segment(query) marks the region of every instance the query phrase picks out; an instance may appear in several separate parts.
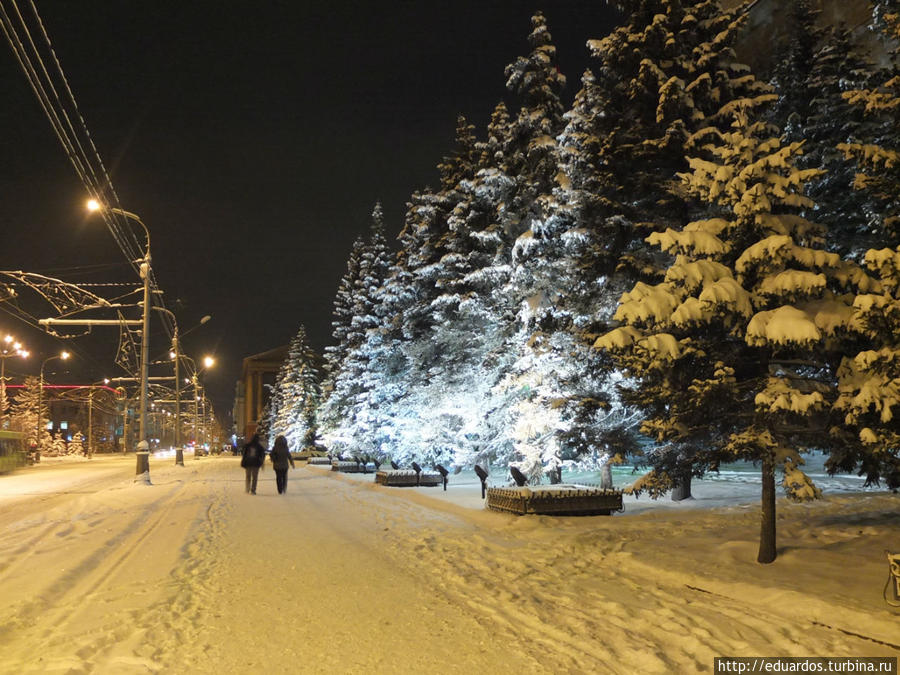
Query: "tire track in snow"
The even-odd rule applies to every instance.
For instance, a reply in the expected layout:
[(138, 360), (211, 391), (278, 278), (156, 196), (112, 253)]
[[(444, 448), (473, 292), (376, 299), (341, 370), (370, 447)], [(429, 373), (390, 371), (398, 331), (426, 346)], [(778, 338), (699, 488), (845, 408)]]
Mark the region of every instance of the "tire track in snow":
[[(37, 498), (42, 516), (34, 518), (34, 500), (26, 500), (3, 507), (3, 529), (0, 535), (0, 550), (4, 550), (4, 558), (0, 562), (0, 584), (19, 571), (46, 542), (56, 537), (64, 537), (73, 526), (84, 525), (80, 517), (86, 500), (80, 496), (77, 501), (78, 506), (70, 517), (54, 519), (49, 515), (57, 504), (71, 501), (73, 492), (43, 494)], [(83, 480), (78, 486), (80, 493), (96, 491), (109, 483), (108, 474)]]
[[(73, 549), (72, 565), (53, 578), (49, 578), (40, 593), (29, 602), (16, 608), (16, 639), (27, 644), (53, 645), (53, 653), (71, 653), (90, 671), (90, 664), (104, 658), (104, 652), (132, 634), (135, 617), (130, 611), (125, 622), (120, 612), (113, 611), (88, 633), (78, 623), (86, 609), (117, 600), (116, 575), (126, 572), (125, 567), (142, 556), (141, 546), (157, 533), (178, 505), (185, 483), (178, 481), (165, 486), (134, 486), (127, 489), (142, 490), (167, 490), (160, 497), (152, 501), (140, 503), (141, 509), (132, 515), (123, 529), (115, 531), (91, 550)], [(133, 584), (138, 585), (141, 580), (135, 579)]]

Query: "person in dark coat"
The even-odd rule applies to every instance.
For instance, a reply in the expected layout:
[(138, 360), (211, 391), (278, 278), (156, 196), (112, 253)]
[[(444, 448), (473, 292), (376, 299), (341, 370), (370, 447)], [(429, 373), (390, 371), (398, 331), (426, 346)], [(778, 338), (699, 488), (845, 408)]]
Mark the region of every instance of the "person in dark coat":
[(256, 494), (257, 481), (259, 471), (263, 464), (266, 454), (266, 450), (261, 443), (258, 434), (254, 434), (251, 440), (243, 446), (242, 451), (241, 466), (245, 468), (245, 485), (247, 493)]
[(288, 467), (294, 468), (294, 462), (289, 450), (286, 439), (283, 435), (279, 435), (276, 439), (270, 455), (276, 478), (277, 493), (282, 494), (286, 491)]

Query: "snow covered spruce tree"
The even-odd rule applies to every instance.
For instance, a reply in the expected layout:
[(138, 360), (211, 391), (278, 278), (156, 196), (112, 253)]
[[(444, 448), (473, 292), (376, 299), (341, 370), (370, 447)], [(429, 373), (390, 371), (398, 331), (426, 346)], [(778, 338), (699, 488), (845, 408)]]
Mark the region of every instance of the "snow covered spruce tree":
[(867, 86), (875, 68), (855, 44), (849, 31), (844, 26), (819, 28), (814, 24), (817, 14), (806, 0), (794, 0), (786, 28), (787, 42), (772, 79), (778, 97), (770, 119), (784, 131), (784, 139), (789, 142), (804, 141), (804, 155), (796, 161), (799, 168), (818, 168), (823, 170), (806, 184), (806, 193), (815, 203), (814, 212), (806, 215), (827, 228), (827, 245), (830, 250), (858, 259), (872, 243), (877, 219), (875, 205), (861, 192), (852, 190), (855, 173), (855, 164), (838, 149), (839, 144), (879, 133), (871, 125), (866, 123), (860, 109), (845, 99), (844, 93)]
[(883, 74), (883, 79), (877, 86), (852, 90), (844, 93), (846, 101), (861, 110), (870, 124), (860, 139), (853, 139), (837, 147), (857, 163), (857, 172), (853, 185), (873, 203), (869, 229), (878, 245), (896, 246), (900, 241), (900, 49), (897, 42), (900, 37), (900, 1), (886, 0), (875, 4), (876, 25), (886, 44), (890, 59), (890, 66)]
[[(374, 207), (369, 237), (359, 251), (358, 267), (350, 288), (349, 319), (343, 338), (346, 349), (342, 360), (333, 374), (333, 387), (321, 409), (321, 419), (327, 422), (332, 438), (337, 440), (336, 444), (346, 449), (350, 438), (362, 442), (359, 431), (374, 431), (367, 396), (372, 390), (369, 366), (369, 354), (365, 348), (367, 332), (378, 326), (376, 294), (384, 282), (390, 265), (390, 255), (384, 235), (383, 213), (380, 203)], [(353, 449), (371, 452), (372, 448), (357, 447)]]
[(6, 387), (2, 386), (0, 389), (0, 429), (7, 429), (9, 426), (9, 410), (10, 404)]
[[(548, 340), (552, 331), (566, 327), (559, 303), (568, 286), (565, 278), (556, 278), (556, 273), (564, 268), (563, 233), (573, 228), (571, 222), (549, 218), (554, 202), (552, 194), (559, 172), (558, 136), (564, 127), (564, 107), (559, 97), (566, 80), (556, 67), (556, 50), (545, 19), (539, 12), (532, 19), (531, 54), (516, 59), (506, 70), (508, 89), (517, 95), (522, 104), (510, 128), (510, 139), (504, 169), (515, 181), (513, 229), (505, 232), (514, 242), (498, 251), (503, 257), (496, 260), (495, 267), (508, 269), (503, 303), (516, 318), (508, 325), (504, 351), (514, 355), (515, 362), (505, 367), (491, 393), (494, 403), (489, 409), (494, 420), (487, 425), (500, 433), (498, 450), (505, 444), (509, 451), (495, 455), (494, 459), (515, 465), (536, 484), (547, 471), (556, 476), (563, 457), (559, 434), (564, 429), (562, 404), (567, 401), (564, 384), (559, 378), (561, 372), (569, 372), (557, 351), (571, 340)], [(541, 323), (548, 333), (541, 332)]]
[[(262, 444), (266, 446), (270, 445), (270, 440), (274, 442), (275, 436), (272, 432), (272, 423), (278, 408), (278, 402), (275, 398), (274, 386), (265, 384), (263, 386), (269, 390), (270, 395), (260, 412), (258, 424), (255, 432), (259, 437)], [(193, 421), (190, 426), (193, 428), (197, 421)]]
[(36, 444), (41, 448), (49, 447), (51, 439), (46, 432), (46, 422), (48, 411), (46, 398), (41, 400), (39, 410), (39, 378), (32, 376), (26, 376), (23, 382), (24, 386), (13, 399), (10, 410), (10, 428), (25, 433), (25, 441), (28, 446)]
[(840, 394), (833, 407), (838, 416), (832, 429), (835, 442), (827, 464), (829, 471), (857, 471), (866, 477), (866, 484), (878, 484), (883, 480), (890, 489), (900, 488), (900, 416), (897, 409), (900, 403), (900, 291), (900, 249), (883, 248), (866, 251), (864, 263), (878, 281), (865, 280), (854, 301), (855, 320), (864, 336), (865, 349), (845, 358), (838, 372), (840, 380)]
[(815, 56), (819, 49), (826, 31), (816, 25), (816, 20), (821, 11), (813, 8), (808, 0), (790, 0), (783, 31), (785, 38), (784, 43), (776, 47), (771, 81), (779, 97), (772, 108), (770, 120), (780, 129), (785, 129), (791, 116), (804, 121), (816, 111), (814, 101), (819, 93), (814, 87), (811, 72), (815, 62)]
[(501, 230), (506, 224), (497, 209), (504, 196), (514, 195), (515, 183), (508, 175), (495, 168), (486, 168), (463, 180), (453, 190), (454, 207), (448, 215), (443, 256), (428, 269), (434, 280), (435, 294), (427, 306), (427, 332), (422, 332), (405, 347), (416, 381), (414, 391), (423, 421), (427, 420), (422, 459), (428, 461), (467, 464), (471, 452), (485, 454), (487, 441), (481, 433), (486, 399), (505, 361), (504, 341), (508, 335), (509, 318), (504, 312), (504, 297), (499, 293), (509, 276), (509, 266), (503, 264), (504, 253), (500, 250), (507, 238)]
[[(602, 156), (606, 165), (616, 170), (624, 215), (644, 234), (672, 225), (682, 226), (689, 220), (688, 206), (681, 194), (670, 189), (677, 172), (688, 169), (685, 161), (689, 136), (708, 125), (726, 129), (730, 121), (719, 114), (722, 106), (735, 99), (753, 99), (770, 95), (770, 88), (752, 76), (747, 66), (736, 61), (734, 47), (746, 16), (737, 9), (724, 11), (717, 0), (616, 0), (616, 4), (626, 17), (624, 24), (602, 39), (588, 40), (588, 46), (596, 60), (596, 94), (604, 114), (597, 117), (593, 133), (602, 140)], [(646, 261), (640, 247), (622, 260), (644, 278), (655, 273), (656, 263)]]
[(365, 243), (365, 237), (359, 236), (354, 241), (347, 263), (347, 270), (340, 281), (333, 305), (332, 333), (333, 343), (325, 348), (326, 374), (322, 388), (323, 400), (327, 401), (330, 396), (334, 386), (334, 380), (349, 350), (348, 338), (352, 318), (353, 304), (353, 292), (359, 273), (360, 260)]
[(665, 445), (693, 450), (687, 459), (671, 452), (651, 456), (652, 472), (635, 484), (635, 492), (646, 490), (655, 497), (673, 486), (673, 478), (689, 467), (695, 476), (717, 468), (721, 462), (742, 459), (762, 464), (760, 563), (775, 560), (775, 470), (784, 470), (783, 488), (796, 499), (815, 498), (820, 492), (800, 470), (802, 449), (829, 446), (825, 417), (834, 394), (835, 346), (851, 327), (852, 299), (843, 293), (849, 283), (861, 275), (861, 270), (822, 249), (824, 230), (795, 213), (813, 205), (802, 193), (803, 183), (817, 171), (794, 168), (801, 143), (783, 144), (773, 134), (778, 131), (732, 104), (733, 127), (726, 133), (710, 128), (693, 137), (701, 155), (690, 158), (691, 171), (682, 175), (683, 190), (708, 205), (708, 218), (648, 236), (648, 242), (673, 256), (661, 284), (639, 283), (623, 296), (615, 317), (624, 324), (597, 340), (597, 348), (608, 349), (639, 382), (624, 395), (644, 410), (643, 431)]
[(834, 408), (841, 417), (832, 430), (839, 440), (829, 460), (829, 471), (858, 471), (872, 484), (884, 480), (890, 488), (900, 487), (900, 428), (896, 411), (900, 394), (900, 249), (897, 245), (900, 234), (900, 140), (897, 133), (900, 120), (900, 77), (897, 73), (900, 65), (900, 3), (893, 1), (876, 3), (875, 13), (877, 25), (889, 45), (892, 67), (878, 87), (847, 92), (845, 96), (849, 103), (860, 107), (882, 132), (873, 138), (874, 143), (848, 143), (841, 146), (843, 151), (859, 163), (855, 186), (877, 205), (879, 245), (864, 252), (864, 264), (877, 279), (876, 283), (860, 284), (854, 304), (857, 320), (865, 338), (864, 349), (844, 360), (840, 370), (840, 395)]
[(508, 462), (512, 454), (512, 438), (501, 427), (484, 421), (484, 412), (506, 414), (492, 390), (508, 367), (514, 328), (510, 309), (511, 255), (513, 240), (527, 228), (528, 213), (537, 195), (549, 189), (556, 171), (555, 136), (561, 127), (563, 107), (558, 94), (565, 81), (556, 68), (554, 47), (543, 14), (532, 16), (531, 54), (517, 58), (506, 70), (507, 88), (519, 95), (522, 104), (514, 120), (508, 121), (505, 105), (496, 107), (485, 143), (480, 144), (480, 168), (472, 162), (468, 176), (463, 174), (450, 193), (453, 208), (447, 215), (446, 251), (435, 266), (435, 287), (440, 291), (430, 304), (433, 333), (428, 337), (434, 358), (426, 372), (438, 380), (431, 385), (440, 402), (431, 421), (432, 441), (458, 464)]
[(273, 406), (271, 410), (272, 416), (270, 436), (285, 435), (290, 448), (298, 450), (305, 446), (308, 433), (307, 405), (319, 397), (319, 374), (317, 365), (318, 357), (308, 342), (305, 327), (301, 326), (290, 342), (288, 352), (277, 377), (274, 394), (272, 400), (277, 402), (277, 407)]

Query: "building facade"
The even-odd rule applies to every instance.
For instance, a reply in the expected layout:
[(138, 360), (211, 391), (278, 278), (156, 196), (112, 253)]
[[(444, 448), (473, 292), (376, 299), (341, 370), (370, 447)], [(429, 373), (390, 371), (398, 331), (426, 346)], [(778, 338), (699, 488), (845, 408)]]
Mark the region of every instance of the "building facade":
[(256, 432), (260, 417), (269, 399), (278, 373), (288, 354), (288, 344), (268, 351), (244, 358), (241, 379), (236, 388), (235, 419), (235, 431), (239, 438), (248, 439)]

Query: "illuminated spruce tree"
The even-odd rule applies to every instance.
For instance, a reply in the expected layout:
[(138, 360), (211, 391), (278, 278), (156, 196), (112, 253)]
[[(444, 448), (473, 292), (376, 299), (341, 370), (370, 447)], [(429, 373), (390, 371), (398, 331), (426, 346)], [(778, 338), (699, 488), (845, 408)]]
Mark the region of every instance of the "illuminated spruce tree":
[[(802, 144), (781, 144), (772, 128), (738, 108), (731, 111), (734, 121), (731, 131), (705, 130), (693, 139), (702, 153), (690, 159), (691, 171), (681, 175), (683, 190), (707, 205), (706, 218), (648, 236), (649, 243), (674, 256), (660, 284), (638, 283), (623, 296), (615, 316), (623, 325), (600, 338), (596, 345), (613, 353), (638, 384), (625, 390), (625, 396), (644, 411), (643, 431), (663, 445), (649, 458), (654, 470), (634, 487), (657, 496), (674, 485), (674, 478), (688, 466), (695, 476), (717, 468), (721, 462), (743, 459), (762, 465), (762, 522), (758, 560), (767, 563), (775, 559), (775, 468), (784, 470), (783, 488), (793, 498), (813, 498), (820, 493), (800, 469), (802, 449), (828, 446), (825, 418), (836, 393), (833, 353), (852, 328), (852, 299), (843, 293), (851, 282), (864, 276), (859, 269), (823, 249), (824, 231), (796, 213), (813, 205), (802, 193), (803, 185), (817, 171), (796, 169), (794, 163)], [(688, 458), (670, 451), (688, 448)]]
[(277, 401), (277, 407), (272, 406), (272, 435), (285, 435), (290, 448), (299, 450), (305, 443), (307, 432), (307, 416), (306, 411), (308, 403), (319, 398), (319, 376), (317, 364), (318, 358), (308, 341), (305, 329), (302, 325), (289, 344), (287, 356), (279, 371), (272, 401)]
[(367, 417), (365, 400), (367, 393), (371, 391), (369, 363), (369, 356), (365, 348), (368, 332), (379, 326), (377, 294), (384, 283), (392, 259), (384, 235), (383, 213), (380, 203), (374, 207), (369, 237), (359, 251), (359, 261), (352, 284), (352, 294), (349, 305), (349, 323), (344, 336), (346, 351), (333, 376), (333, 387), (320, 411), (321, 418), (327, 421), (330, 428), (335, 429), (360, 422), (363, 416)]
[(360, 236), (355, 239), (347, 263), (347, 270), (339, 283), (333, 306), (332, 335), (333, 343), (325, 348), (327, 377), (324, 389), (329, 393), (333, 385), (333, 379), (345, 357), (349, 348), (348, 337), (353, 314), (353, 292), (359, 273), (359, 267), (363, 249), (365, 245), (365, 238)]
[(531, 18), (532, 30), (528, 40), (532, 50), (528, 55), (519, 57), (506, 68), (507, 89), (516, 94), (521, 102), (517, 116), (512, 121), (509, 128), (510, 150), (507, 154), (504, 170), (521, 181), (521, 200), (525, 200), (550, 191), (556, 171), (556, 135), (562, 130), (564, 107), (559, 96), (567, 81), (557, 68), (556, 49), (543, 14), (539, 12)]

